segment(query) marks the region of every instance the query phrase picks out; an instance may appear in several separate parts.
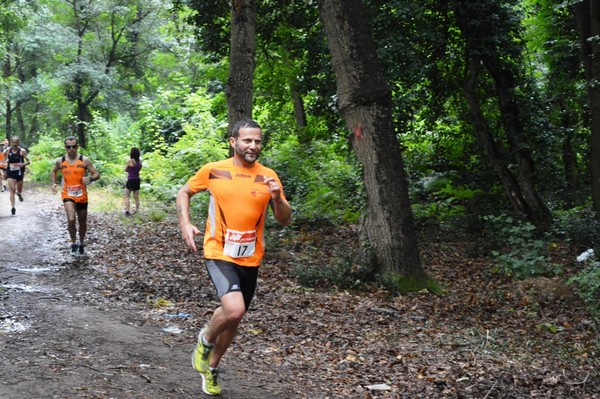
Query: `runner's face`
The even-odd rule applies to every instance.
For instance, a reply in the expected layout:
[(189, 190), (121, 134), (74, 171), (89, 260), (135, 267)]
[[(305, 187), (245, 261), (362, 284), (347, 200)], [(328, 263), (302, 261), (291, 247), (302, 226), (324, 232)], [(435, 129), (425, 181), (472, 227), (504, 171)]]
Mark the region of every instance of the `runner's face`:
[(76, 140), (67, 140), (65, 143), (65, 149), (67, 150), (67, 154), (71, 157), (75, 156), (75, 155), (77, 152), (78, 146)]
[(12, 139), (11, 142), (12, 147), (15, 149), (19, 147), (20, 141), (17, 139)]
[(231, 138), (230, 141), (233, 147), (235, 153), (235, 157), (240, 159), (245, 164), (253, 164), (258, 158), (261, 152), (262, 146), (262, 133), (260, 129), (256, 128), (241, 128), (237, 138)]

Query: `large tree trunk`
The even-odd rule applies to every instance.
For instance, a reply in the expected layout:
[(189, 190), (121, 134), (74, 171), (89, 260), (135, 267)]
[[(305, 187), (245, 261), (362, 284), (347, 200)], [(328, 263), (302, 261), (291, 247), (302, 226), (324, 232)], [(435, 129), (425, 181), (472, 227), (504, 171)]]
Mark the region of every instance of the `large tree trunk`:
[(582, 51), (582, 57), (587, 83), (588, 102), (590, 110), (590, 124), (591, 128), (590, 155), (593, 204), (596, 218), (600, 220), (600, 82), (600, 0), (583, 0), (575, 4), (575, 12)]
[(253, 80), (255, 65), (256, 41), (256, 30), (255, 26), (256, 8), (254, 0), (231, 0), (231, 42), (229, 62), (229, 76), (226, 91), (228, 111), (229, 132), (235, 123), (241, 119), (252, 117), (253, 93)]
[(408, 186), (400, 146), (394, 130), (392, 115), (391, 91), (384, 79), (384, 75), (376, 54), (376, 47), (372, 38), (364, 7), (360, 0), (319, 0), (319, 6), (337, 80), (338, 105), (348, 127), (351, 131), (353, 147), (362, 166), (367, 196), (367, 209), (361, 228), (361, 247), (364, 251), (365, 259), (375, 263), (378, 274), (396, 274), (422, 281), (425, 277), (420, 261), (414, 223), (408, 195)]

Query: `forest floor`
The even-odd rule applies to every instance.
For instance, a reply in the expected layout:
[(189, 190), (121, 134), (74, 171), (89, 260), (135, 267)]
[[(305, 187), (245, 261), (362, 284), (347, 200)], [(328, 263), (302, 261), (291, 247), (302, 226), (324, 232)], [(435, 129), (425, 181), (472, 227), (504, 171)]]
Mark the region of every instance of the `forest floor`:
[[(600, 398), (599, 338), (585, 307), (561, 280), (539, 278), (513, 282), (493, 272), (494, 266), (485, 256), (484, 244), (472, 237), (462, 237), (440, 230), (421, 234), (420, 248), (424, 267), (448, 292), (443, 297), (424, 292), (397, 296), (375, 289), (364, 292), (314, 290), (300, 287), (292, 274), (294, 267), (321, 265), (324, 269), (336, 262), (333, 248), (356, 248), (356, 233), (351, 226), (294, 231), (288, 228), (272, 230), (255, 300), (240, 327), (239, 333), (221, 365), (222, 397), (248, 399), (345, 398)], [(189, 254), (182, 243), (174, 213), (161, 222), (153, 222), (144, 211), (132, 218), (90, 210), (86, 259), (69, 256), (64, 210), (58, 197), (26, 184), (25, 202), (17, 202), (17, 215), (11, 216), (7, 193), (0, 193), (0, 219), (3, 260), (0, 265), (0, 398), (15, 399), (130, 398), (157, 399), (202, 397), (200, 379), (189, 362), (199, 329), (207, 322), (217, 303), (199, 254)], [(556, 244), (555, 255), (567, 269), (574, 266), (576, 255), (565, 245)]]

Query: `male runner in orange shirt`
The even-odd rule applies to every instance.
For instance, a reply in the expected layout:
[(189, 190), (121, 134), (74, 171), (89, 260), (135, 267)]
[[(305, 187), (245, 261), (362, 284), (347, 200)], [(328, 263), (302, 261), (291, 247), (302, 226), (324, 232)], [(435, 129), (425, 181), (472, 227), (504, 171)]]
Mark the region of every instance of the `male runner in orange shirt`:
[[(84, 241), (87, 230), (87, 214), (88, 202), (87, 187), (90, 183), (99, 179), (100, 175), (88, 157), (78, 154), (78, 141), (76, 137), (70, 136), (65, 139), (64, 143), (67, 154), (57, 159), (54, 167), (51, 172), (52, 188), (53, 193), (57, 193), (57, 172), (61, 171), (62, 177), (62, 185), (61, 196), (67, 216), (67, 226), (71, 241), (71, 255), (76, 256), (85, 256), (84, 245)], [(79, 243), (77, 243), (77, 228), (76, 221), (78, 221), (79, 227)], [(88, 172), (92, 176), (87, 176)]]
[(200, 331), (197, 346), (192, 355), (192, 365), (202, 376), (204, 392), (210, 395), (218, 395), (222, 392), (217, 380), (219, 362), (233, 340), (240, 322), (252, 300), (256, 286), (258, 271), (264, 252), (264, 222), (270, 206), (278, 222), (285, 226), (291, 222), (291, 208), (284, 195), (280, 180), (275, 172), (257, 162), (262, 146), (262, 129), (256, 122), (251, 120), (242, 120), (233, 127), (229, 142), (234, 151), (233, 157), (226, 160), (206, 164), (179, 190), (176, 202), (183, 241), (194, 252), (198, 252), (194, 239), (200, 232), (190, 221), (189, 205), (191, 197), (202, 191), (209, 191), (209, 209), (204, 236), (204, 254), (206, 268), (213, 282), (221, 304), (214, 312), (209, 324)]

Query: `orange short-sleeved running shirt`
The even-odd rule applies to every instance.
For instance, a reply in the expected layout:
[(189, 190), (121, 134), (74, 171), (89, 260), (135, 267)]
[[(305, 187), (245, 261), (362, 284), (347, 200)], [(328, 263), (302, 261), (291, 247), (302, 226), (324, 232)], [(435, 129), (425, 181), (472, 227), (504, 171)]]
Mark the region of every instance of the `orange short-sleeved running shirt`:
[(71, 162), (65, 157), (62, 158), (61, 168), (60, 170), (63, 176), (62, 183), (62, 189), (61, 196), (63, 200), (68, 199), (78, 203), (87, 203), (88, 199), (87, 188), (82, 179), (86, 174), (86, 168), (83, 160), (83, 156), (80, 155), (76, 160)]
[(5, 153), (6, 152), (2, 151), (0, 153), (0, 169), (5, 169), (7, 166)]
[[(271, 197), (268, 187), (263, 180), (263, 176), (273, 177), (281, 184), (278, 177), (274, 171), (256, 162), (251, 169), (233, 165), (233, 158), (225, 160), (209, 163), (204, 166), (193, 176), (189, 179), (188, 184), (192, 192), (196, 193), (205, 190), (209, 192), (209, 207), (204, 240), (204, 257), (208, 259), (224, 260), (243, 266), (253, 266), (258, 267), (264, 254), (264, 224)], [(282, 191), (282, 198), (286, 199)]]

